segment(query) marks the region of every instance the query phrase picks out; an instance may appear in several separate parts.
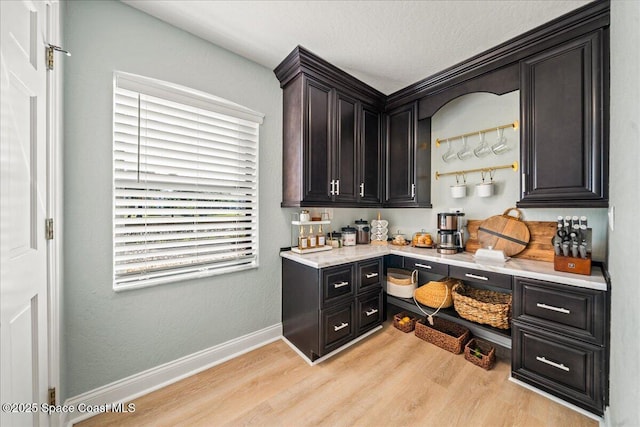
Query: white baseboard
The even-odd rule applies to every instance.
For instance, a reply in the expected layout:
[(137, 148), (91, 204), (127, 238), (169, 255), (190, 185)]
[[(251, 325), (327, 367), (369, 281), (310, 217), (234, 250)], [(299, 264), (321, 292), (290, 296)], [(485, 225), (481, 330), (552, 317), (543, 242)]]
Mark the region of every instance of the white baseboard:
[(598, 421), (599, 425), (602, 427), (605, 419), (584, 409), (575, 405), (565, 401), (553, 395), (548, 393), (517, 379), (510, 376), (509, 379), (510, 381), (530, 390), (566, 407), (571, 409), (596, 421)]
[(360, 336), (326, 355), (313, 361), (293, 344), (287, 338), (283, 336), (282, 339), (286, 344), (302, 358), (311, 366), (317, 365), (318, 364), (339, 353), (347, 348), (364, 339), (370, 335), (382, 329), (384, 326), (380, 325), (375, 328), (361, 335)]
[(282, 338), (282, 323), (274, 325), (192, 354), (106, 385), (66, 400), (63, 405), (72, 405), (76, 410), (72, 413), (63, 414), (59, 424), (63, 426), (69, 426), (98, 414), (90, 412), (79, 412), (78, 405), (83, 404), (91, 407), (108, 404), (127, 403), (134, 399), (207, 369)]

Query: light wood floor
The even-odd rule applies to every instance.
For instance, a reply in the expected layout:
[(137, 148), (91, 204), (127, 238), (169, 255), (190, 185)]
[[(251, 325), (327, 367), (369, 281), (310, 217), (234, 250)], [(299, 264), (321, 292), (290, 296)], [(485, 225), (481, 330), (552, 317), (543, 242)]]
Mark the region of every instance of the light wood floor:
[(462, 426), (466, 427), (497, 426), (597, 426), (597, 422), (508, 381), (510, 368), (508, 360), (500, 360), (490, 372), (466, 362), (463, 355), (455, 355), (394, 328), (387, 321), (383, 330), (319, 365), (310, 367), (281, 340), (273, 343), (135, 400), (136, 412), (127, 414), (106, 413), (96, 416), (79, 424), (83, 426), (230, 426), (248, 425), (269, 426)]

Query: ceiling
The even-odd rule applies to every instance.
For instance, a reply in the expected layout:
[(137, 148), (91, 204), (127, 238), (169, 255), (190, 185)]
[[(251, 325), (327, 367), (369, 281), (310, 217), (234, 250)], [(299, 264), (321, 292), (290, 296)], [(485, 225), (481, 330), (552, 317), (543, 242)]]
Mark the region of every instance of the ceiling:
[(301, 45), (326, 60), (384, 93), (389, 94), (453, 65), (585, 4), (588, 0), (553, 1), (549, 0), (502, 0), (346, 1), (238, 1), (172, 0), (121, 0), (125, 3), (270, 69), (275, 68), (296, 45)]

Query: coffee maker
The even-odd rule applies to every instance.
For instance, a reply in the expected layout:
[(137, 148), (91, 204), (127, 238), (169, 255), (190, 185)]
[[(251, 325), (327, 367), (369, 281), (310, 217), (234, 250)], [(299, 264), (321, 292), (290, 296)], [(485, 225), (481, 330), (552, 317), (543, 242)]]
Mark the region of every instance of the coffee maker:
[(455, 254), (464, 250), (462, 223), (462, 217), (465, 213), (457, 212), (455, 213), (441, 213), (437, 214), (438, 227), (437, 252), (443, 254)]

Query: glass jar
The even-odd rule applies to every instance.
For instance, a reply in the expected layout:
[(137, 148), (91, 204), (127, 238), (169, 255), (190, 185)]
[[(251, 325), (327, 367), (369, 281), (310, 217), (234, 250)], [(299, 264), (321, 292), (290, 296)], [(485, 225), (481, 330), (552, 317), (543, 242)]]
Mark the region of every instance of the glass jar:
[(353, 227), (348, 226), (342, 228), (342, 246), (355, 246), (356, 244), (356, 232), (357, 230)]

